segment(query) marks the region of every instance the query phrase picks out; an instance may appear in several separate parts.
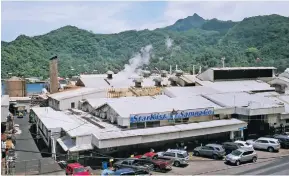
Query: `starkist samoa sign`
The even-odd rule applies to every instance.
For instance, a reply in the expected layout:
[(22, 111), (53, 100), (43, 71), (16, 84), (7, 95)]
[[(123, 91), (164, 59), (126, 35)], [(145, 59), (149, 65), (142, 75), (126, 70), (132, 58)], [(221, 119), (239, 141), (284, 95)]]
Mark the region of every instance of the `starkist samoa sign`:
[(214, 114), (214, 108), (205, 108), (201, 109), (187, 110), (175, 111), (174, 116), (172, 112), (153, 113), (147, 114), (131, 114), (130, 117), (130, 123), (146, 122), (151, 121), (171, 120), (176, 119), (189, 118), (194, 117), (209, 116)]

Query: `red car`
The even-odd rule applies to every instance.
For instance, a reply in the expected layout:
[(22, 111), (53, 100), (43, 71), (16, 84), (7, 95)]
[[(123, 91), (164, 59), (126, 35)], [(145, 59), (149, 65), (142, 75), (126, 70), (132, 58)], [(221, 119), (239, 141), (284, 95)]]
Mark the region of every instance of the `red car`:
[(90, 175), (90, 173), (85, 167), (78, 163), (71, 163), (67, 165), (66, 168), (66, 175)]
[(143, 155), (137, 155), (133, 158), (142, 159), (146, 159), (150, 160), (156, 165), (155, 168), (157, 170), (164, 172), (168, 170), (171, 170), (172, 161), (169, 159), (158, 158), (158, 157), (157, 153), (152, 152), (148, 152)]

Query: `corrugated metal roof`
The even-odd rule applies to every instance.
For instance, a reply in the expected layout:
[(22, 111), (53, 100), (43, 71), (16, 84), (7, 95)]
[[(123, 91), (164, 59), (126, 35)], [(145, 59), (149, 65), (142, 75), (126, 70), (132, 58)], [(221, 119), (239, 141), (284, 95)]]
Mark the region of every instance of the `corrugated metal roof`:
[(212, 88), (203, 86), (195, 86), (193, 87), (169, 87), (165, 88), (164, 92), (166, 93), (166, 92), (173, 97), (188, 97), (197, 95), (206, 94), (220, 93), (220, 91), (218, 91)]
[(103, 92), (107, 91), (103, 89), (91, 88), (77, 88), (79, 89), (67, 90), (69, 91), (60, 92), (52, 94), (50, 94), (47, 96), (57, 100), (61, 100), (65, 99), (79, 96), (83, 95), (87, 95), (99, 92)]
[(84, 84), (86, 88), (108, 88), (112, 87), (104, 80), (106, 77), (96, 76), (84, 76), (86, 77), (81, 77), (79, 78), (83, 84)]
[(217, 82), (203, 81), (199, 81), (201, 85), (214, 89), (221, 92), (231, 92), (254, 91), (262, 91), (266, 90), (268, 91), (275, 90), (275, 88), (274, 87), (270, 87), (270, 85), (260, 80), (240, 80), (238, 81), (223, 81)]
[(266, 108), (279, 107), (283, 105), (278, 104), (278, 102), (272, 100), (267, 97), (261, 96), (262, 95), (251, 94), (244, 92), (232, 92), (230, 93), (208, 94), (203, 96), (213, 101), (222, 106), (231, 107), (236, 107), (234, 106), (241, 107), (247, 107), (252, 109), (259, 108)]
[(1, 106), (9, 106), (9, 100), (10, 102), (9, 95), (2, 95), (1, 98)]
[(203, 108), (207, 108), (211, 107), (216, 108), (221, 108), (221, 107), (214, 103), (200, 96), (192, 96), (188, 98), (179, 98), (157, 99), (147, 99), (143, 98), (129, 99), (117, 100), (108, 102), (107, 104), (112, 108), (122, 117), (129, 117), (131, 113), (132, 114), (150, 113), (155, 112), (163, 112), (172, 111), (173, 109), (178, 110), (196, 109)]
[(192, 130), (203, 129), (215, 127), (226, 126), (239, 124), (243, 124), (246, 125), (246, 123), (242, 121), (235, 119), (230, 119), (226, 120), (216, 120), (205, 122), (193, 123), (176, 125), (172, 126), (154, 127), (155, 128), (138, 129), (122, 131), (115, 132), (115, 131), (111, 132), (107, 132), (103, 133), (103, 132), (93, 134), (97, 139), (102, 140), (106, 140), (118, 138), (123, 138), (135, 136), (144, 136), (160, 134), (166, 134), (176, 132)]

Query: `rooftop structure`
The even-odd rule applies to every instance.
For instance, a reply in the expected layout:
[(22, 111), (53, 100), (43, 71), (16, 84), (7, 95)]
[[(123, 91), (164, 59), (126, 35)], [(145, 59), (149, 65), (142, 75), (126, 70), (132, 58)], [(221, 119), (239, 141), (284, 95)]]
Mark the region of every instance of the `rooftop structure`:
[(194, 86), (192, 87), (168, 87), (164, 89), (164, 94), (170, 97), (189, 97), (197, 95), (208, 94), (220, 93), (220, 91), (218, 91), (210, 87), (202, 86)]
[(243, 91), (250, 92), (256, 92), (273, 91), (276, 89), (272, 87), (271, 88), (269, 84), (260, 80), (240, 80), (238, 81), (222, 81), (218, 82), (202, 81), (197, 81), (197, 83), (205, 87), (209, 87), (216, 90), (216, 91), (223, 92), (239, 92)]
[(273, 67), (225, 67), (223, 68), (210, 68), (204, 72), (198, 75), (197, 78), (203, 81), (212, 81), (212, 82), (224, 80), (233, 80), (250, 79), (254, 79), (272, 77), (274, 76), (274, 71), (277, 68)]

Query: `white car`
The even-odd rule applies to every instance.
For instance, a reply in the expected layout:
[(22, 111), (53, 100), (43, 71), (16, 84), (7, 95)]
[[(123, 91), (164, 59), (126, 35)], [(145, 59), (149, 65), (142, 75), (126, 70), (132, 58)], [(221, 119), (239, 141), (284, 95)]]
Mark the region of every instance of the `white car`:
[(254, 149), (261, 149), (268, 150), (270, 152), (276, 151), (278, 152), (280, 148), (280, 144), (278, 140), (278, 139), (271, 138), (267, 138), (261, 137), (262, 138), (259, 138), (255, 141), (254, 141), (253, 145)]
[(242, 149), (251, 150), (253, 149), (253, 145), (245, 141), (242, 141), (238, 140), (233, 143), (237, 143)]

